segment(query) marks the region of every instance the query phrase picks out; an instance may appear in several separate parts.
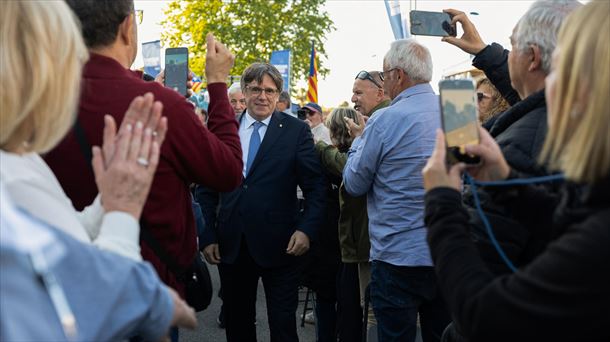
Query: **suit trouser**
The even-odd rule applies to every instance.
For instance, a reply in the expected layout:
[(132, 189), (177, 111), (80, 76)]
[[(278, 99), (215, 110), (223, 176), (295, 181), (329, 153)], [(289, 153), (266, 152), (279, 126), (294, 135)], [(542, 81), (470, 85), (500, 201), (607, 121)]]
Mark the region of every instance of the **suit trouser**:
[(244, 237), (239, 254), (234, 264), (220, 263), (219, 270), (223, 293), (223, 301), (225, 313), (225, 328), (228, 342), (241, 342), (256, 341), (256, 328), (255, 324), (257, 287), (259, 278), (262, 278), (266, 299), (268, 320), (269, 324), (271, 341), (285, 342), (298, 341), (296, 326), (296, 311), (298, 304), (298, 288), (300, 272), (299, 259), (295, 259), (295, 262), (287, 265), (273, 268), (264, 268), (256, 264), (248, 251)]

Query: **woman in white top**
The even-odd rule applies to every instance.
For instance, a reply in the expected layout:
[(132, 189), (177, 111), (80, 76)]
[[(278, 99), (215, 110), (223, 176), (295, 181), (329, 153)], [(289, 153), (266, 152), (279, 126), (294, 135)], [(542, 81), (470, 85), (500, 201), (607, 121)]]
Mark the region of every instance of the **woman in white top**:
[[(77, 105), (82, 68), (88, 56), (80, 31), (68, 8), (44, 1), (24, 12), (28, 18), (4, 18), (1, 23), (0, 56), (0, 175), (15, 204), (35, 217), (83, 241), (136, 260), (141, 260), (139, 245), (139, 219), (158, 163), (160, 146), (167, 130), (167, 119), (161, 118), (162, 104), (154, 101), (152, 93), (133, 99), (117, 134), (115, 121), (109, 116), (105, 116), (104, 142), (102, 148), (94, 147), (92, 165), (100, 193), (92, 205), (77, 213), (50, 169), (37, 153), (44, 153), (54, 147), (72, 126)], [(29, 6), (29, 2), (15, 2), (15, 6)], [(17, 20), (27, 21), (28, 25), (15, 25)], [(64, 16), (57, 15), (57, 7), (66, 12)]]

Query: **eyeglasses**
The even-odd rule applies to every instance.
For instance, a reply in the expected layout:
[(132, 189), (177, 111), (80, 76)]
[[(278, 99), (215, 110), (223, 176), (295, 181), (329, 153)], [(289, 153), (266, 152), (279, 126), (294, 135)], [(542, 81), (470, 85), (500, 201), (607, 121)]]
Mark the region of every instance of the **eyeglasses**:
[(251, 95), (258, 96), (264, 91), (265, 95), (270, 97), (273, 96), (277, 95), (279, 91), (277, 89), (269, 88), (262, 88), (254, 86), (246, 86), (246, 91), (250, 93)]
[(135, 11), (135, 15), (136, 21), (138, 25), (141, 25), (143, 21), (143, 10), (140, 9), (136, 9)]
[(491, 96), (485, 93), (481, 92), (477, 92), (477, 99), (479, 102), (486, 98), (491, 98)]
[[(369, 80), (379, 88), (383, 88), (367, 71), (361, 71), (357, 74), (356, 79), (365, 80)], [(382, 82), (383, 80), (383, 75), (382, 77), (380, 72), (380, 78)]]
[(392, 71), (399, 69), (398, 67), (394, 68), (393, 68), (386, 71), (381, 71), (380, 73), (380, 77), (382, 81), (385, 81), (385, 77), (387, 73), (388, 74)]

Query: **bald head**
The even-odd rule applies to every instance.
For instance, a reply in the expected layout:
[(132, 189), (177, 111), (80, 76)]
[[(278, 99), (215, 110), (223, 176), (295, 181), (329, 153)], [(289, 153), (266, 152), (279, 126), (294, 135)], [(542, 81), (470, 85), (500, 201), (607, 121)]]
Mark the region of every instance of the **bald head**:
[(354, 109), (366, 116), (370, 116), (374, 108), (386, 99), (383, 88), (383, 81), (378, 71), (361, 71), (356, 77), (353, 86), (353, 95), (351, 99), (352, 103), (354, 103)]

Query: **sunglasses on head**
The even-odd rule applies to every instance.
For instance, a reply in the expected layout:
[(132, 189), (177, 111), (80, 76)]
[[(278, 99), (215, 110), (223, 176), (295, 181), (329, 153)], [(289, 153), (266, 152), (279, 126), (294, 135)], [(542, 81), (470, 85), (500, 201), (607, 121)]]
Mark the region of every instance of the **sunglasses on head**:
[[(361, 71), (357, 74), (356, 79), (365, 80), (369, 80), (379, 88), (384, 88), (366, 71)], [(383, 81), (383, 78), (380, 79)]]

